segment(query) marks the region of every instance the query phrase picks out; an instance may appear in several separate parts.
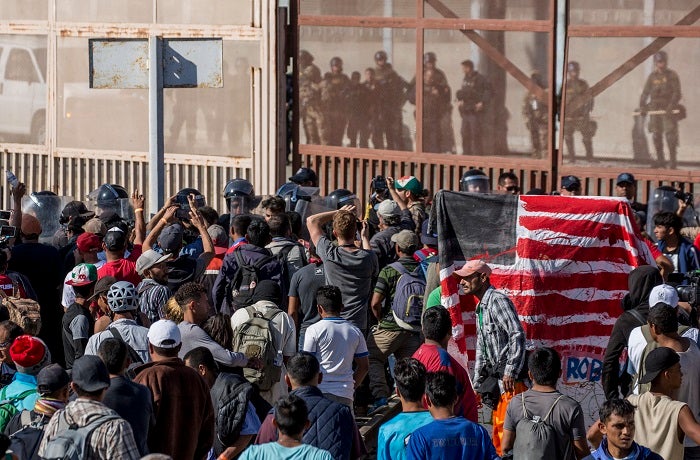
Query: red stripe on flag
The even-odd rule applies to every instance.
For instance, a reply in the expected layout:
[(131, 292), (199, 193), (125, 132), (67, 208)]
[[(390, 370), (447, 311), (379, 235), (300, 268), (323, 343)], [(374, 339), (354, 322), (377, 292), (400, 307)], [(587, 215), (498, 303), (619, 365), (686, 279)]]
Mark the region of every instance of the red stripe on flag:
[(623, 312), (620, 305), (620, 299), (600, 300), (572, 299), (557, 293), (534, 296), (511, 296), (517, 310), (520, 315), (525, 316), (547, 314), (560, 316), (567, 314), (596, 313), (600, 314), (605, 313), (612, 317), (616, 317)]
[(583, 237), (594, 237), (601, 240), (608, 240), (609, 244), (614, 244), (623, 239), (621, 233), (626, 232), (626, 228), (621, 225), (607, 222), (595, 222), (587, 220), (571, 219), (540, 216), (521, 216), (519, 219), (519, 225), (531, 231), (538, 231), (547, 230), (555, 232), (559, 232), (569, 235)]
[(518, 256), (530, 259), (536, 259), (551, 260), (556, 259), (575, 260), (578, 262), (592, 262), (603, 261), (613, 263), (622, 263), (632, 265), (637, 265), (637, 259), (631, 252), (624, 248), (614, 247), (586, 247), (555, 244), (551, 244), (541, 241), (524, 238), (517, 241)]
[(606, 291), (626, 289), (628, 277), (627, 273), (607, 273), (603, 272), (589, 273), (581, 273), (569, 276), (564, 276), (548, 273), (543, 271), (539, 273), (519, 272), (502, 273), (493, 272), (491, 276), (491, 282), (495, 287), (512, 291), (534, 290), (539, 291), (560, 291), (564, 290), (593, 288)]
[(589, 196), (585, 199), (561, 196), (554, 199), (545, 195), (541, 196), (527, 195), (521, 195), (519, 198), (525, 210), (529, 212), (536, 212), (558, 214), (567, 213), (574, 219), (576, 215), (587, 214), (598, 214), (602, 212), (614, 212), (629, 217), (631, 216), (630, 208), (625, 202), (621, 201), (617, 202), (617, 206), (611, 206), (611, 199), (595, 199)]

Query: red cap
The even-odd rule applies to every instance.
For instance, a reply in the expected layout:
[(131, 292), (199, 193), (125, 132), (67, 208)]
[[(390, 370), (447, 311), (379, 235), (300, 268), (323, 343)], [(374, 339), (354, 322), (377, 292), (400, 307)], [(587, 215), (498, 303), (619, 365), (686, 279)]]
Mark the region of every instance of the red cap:
[(77, 237), (76, 243), (78, 250), (81, 252), (100, 251), (102, 244), (101, 239), (97, 235), (88, 232), (84, 232)]
[(470, 260), (460, 269), (454, 272), (454, 275), (462, 278), (467, 277), (477, 272), (489, 276), (491, 273), (491, 268), (482, 260)]

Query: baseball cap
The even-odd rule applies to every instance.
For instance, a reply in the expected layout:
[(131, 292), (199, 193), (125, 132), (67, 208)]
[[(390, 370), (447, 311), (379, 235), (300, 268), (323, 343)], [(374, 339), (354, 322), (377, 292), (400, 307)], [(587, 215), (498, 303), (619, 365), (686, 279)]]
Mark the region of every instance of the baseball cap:
[(88, 232), (84, 232), (77, 237), (76, 243), (77, 249), (81, 252), (99, 251), (101, 248), (102, 242), (99, 236)]
[(396, 216), (400, 216), (401, 210), (399, 206), (395, 201), (391, 200), (384, 200), (378, 204), (376, 210), (378, 214), (384, 217)]
[(438, 242), (437, 233), (429, 233), (429, 220), (425, 219), (423, 222), (421, 232), (421, 243), (428, 246), (437, 246)]
[(155, 265), (168, 260), (172, 258), (172, 254), (168, 253), (166, 254), (162, 254), (152, 249), (149, 249), (141, 254), (136, 263), (136, 270), (138, 274), (142, 276), (144, 275), (144, 271), (154, 266)]
[(579, 178), (575, 176), (571, 175), (567, 176), (562, 177), (561, 184), (562, 188), (569, 189), (580, 188), (581, 186), (581, 182)]
[(83, 231), (90, 233), (103, 237), (107, 232), (107, 227), (99, 218), (95, 217), (87, 221), (83, 227)]
[(391, 236), (391, 242), (397, 244), (399, 248), (404, 250), (414, 248), (418, 248), (420, 245), (420, 241), (418, 236), (415, 232), (408, 230), (401, 230), (401, 231)]
[(116, 283), (118, 280), (113, 276), (106, 276), (99, 279), (96, 283), (93, 291), (93, 295), (87, 300), (91, 300), (101, 295), (107, 293), (112, 284)]
[(158, 320), (150, 326), (147, 336), (151, 344), (157, 347), (170, 349), (175, 348), (181, 344), (181, 333), (175, 322), (168, 320)]
[(633, 184), (636, 183), (635, 177), (630, 173), (622, 173), (617, 176), (616, 184), (618, 185), (621, 183), (629, 183)]
[(84, 391), (93, 392), (101, 390), (110, 386), (110, 378), (109, 373), (103, 361), (97, 355), (84, 355), (73, 363), (71, 376), (74, 383)]
[(665, 284), (660, 285), (656, 286), (651, 290), (649, 298), (649, 306), (652, 308), (661, 303), (668, 305), (674, 308), (678, 305), (679, 301), (679, 297), (676, 289), (669, 285)]
[(51, 362), (51, 356), (49, 351), (44, 342), (39, 338), (29, 335), (21, 335), (15, 339), (10, 348), (9, 353), (19, 372), (30, 375), (36, 375), (40, 370)]
[(487, 275), (487, 276), (491, 274), (491, 268), (487, 265), (485, 261), (481, 260), (471, 260), (466, 262), (464, 266), (458, 270), (454, 271), (454, 275), (463, 278), (471, 275), (474, 273), (481, 273)]
[(43, 395), (51, 393), (61, 389), (68, 385), (70, 382), (70, 378), (65, 370), (60, 365), (53, 363), (41, 369), (36, 377), (37, 383), (37, 389), (39, 393)]
[(645, 370), (645, 374), (639, 379), (639, 383), (643, 384), (652, 382), (660, 373), (680, 362), (680, 357), (673, 349), (666, 347), (659, 347), (649, 352), (644, 362)]
[(81, 263), (75, 267), (73, 269), (70, 273), (70, 279), (64, 283), (67, 285), (74, 286), (83, 286), (91, 284), (97, 282), (97, 271), (96, 267), (92, 264)]
[(407, 190), (417, 195), (421, 194), (423, 190), (422, 184), (420, 182), (415, 176), (403, 176), (395, 181), (395, 188), (398, 190)]
[(158, 237), (158, 244), (164, 252), (172, 253), (181, 248), (183, 239), (183, 228), (178, 224), (173, 224), (163, 229), (163, 230)]
[(221, 225), (215, 224), (208, 227), (207, 231), (212, 240), (215, 249), (215, 253), (218, 255), (225, 254), (228, 249), (229, 238), (227, 232)]
[(117, 227), (111, 227), (106, 233), (104, 237), (103, 241), (107, 250), (114, 251), (118, 251), (125, 248), (126, 244), (126, 235), (123, 230)]
[(293, 176), (289, 177), (289, 181), (300, 184), (304, 182), (310, 181), (315, 183), (317, 180), (317, 176), (316, 172), (312, 169), (307, 167), (300, 167)]
[(21, 233), (27, 236), (32, 235), (40, 235), (42, 232), (42, 228), (40, 223), (38, 219), (33, 215), (24, 213), (22, 216), (21, 225)]

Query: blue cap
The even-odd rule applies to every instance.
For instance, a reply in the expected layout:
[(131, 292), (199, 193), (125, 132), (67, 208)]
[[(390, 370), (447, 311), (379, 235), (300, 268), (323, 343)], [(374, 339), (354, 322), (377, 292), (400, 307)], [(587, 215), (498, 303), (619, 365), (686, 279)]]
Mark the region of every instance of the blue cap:
[(635, 184), (636, 182), (635, 178), (634, 177), (631, 173), (622, 173), (618, 175), (616, 182), (616, 184), (625, 183)]

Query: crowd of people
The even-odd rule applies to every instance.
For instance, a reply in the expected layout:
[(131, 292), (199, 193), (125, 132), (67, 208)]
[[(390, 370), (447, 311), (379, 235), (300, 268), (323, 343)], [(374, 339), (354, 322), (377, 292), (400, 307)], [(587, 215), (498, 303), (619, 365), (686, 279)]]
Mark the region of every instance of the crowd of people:
[[(341, 146), (353, 147), (413, 151), (413, 142), (403, 119), (403, 108), (407, 101), (415, 106), (417, 97), (416, 77), (408, 81), (395, 71), (385, 51), (379, 50), (373, 55), (374, 65), (346, 75), (341, 57), (335, 56), (329, 61), (329, 71), (324, 73), (314, 62), (314, 57), (308, 50), (300, 50), (298, 70), (300, 117), (306, 144)], [(462, 80), (460, 87), (453, 92), (445, 73), (439, 66), (436, 53), (429, 51), (423, 55), (423, 83), (422, 90), (423, 138), (422, 152), (457, 153), (452, 117), (455, 106), (460, 116), (461, 155), (482, 155), (484, 142), (483, 137), (489, 119), (488, 114), (497, 98), (490, 76), (480, 73), (471, 59), (461, 61)], [(650, 133), (656, 157), (652, 166), (675, 168), (677, 164), (678, 136), (678, 122), (685, 118), (685, 109), (681, 104), (681, 84), (677, 73), (668, 67), (668, 54), (663, 50), (653, 55), (654, 69), (649, 75), (640, 96), (639, 107), (634, 114), (641, 129), (635, 132), (634, 151), (640, 148), (637, 144), (647, 144), (644, 125)], [(574, 60), (566, 64), (565, 100), (567, 105), (563, 118), (564, 140), (568, 157), (572, 160), (576, 159), (575, 134), (579, 132), (587, 160), (594, 160), (593, 140), (599, 126), (593, 116), (594, 101), (587, 81), (581, 77), (581, 65)], [(541, 158), (547, 154), (550, 125), (549, 100), (546, 78), (537, 71), (529, 77), (533, 86), (525, 96), (522, 108), (524, 123), (529, 133), (533, 156)], [(664, 156), (664, 138), (669, 156)]]
[[(607, 401), (600, 409), (600, 419), (587, 432), (580, 404), (557, 390), (562, 358), (552, 348), (525, 349), (525, 333), (512, 300), (490, 283), (491, 265), (481, 260), (467, 260), (452, 273), (477, 317), (474, 375), (446, 350), (453, 331), (451, 315), (441, 304), (437, 235), (429, 231), (427, 194), (418, 177), (374, 178), (370, 203), (362, 210), (354, 193), (340, 188), (329, 195), (321, 212), (300, 214), (307, 189), (318, 185), (316, 172), (302, 167), (276, 195), (257, 200), (251, 182), (236, 178), (226, 186), (227, 213), (219, 215), (195, 189), (184, 189), (146, 220), (143, 196), (136, 190), (127, 198), (119, 185), (104, 185), (94, 213), (78, 200), (64, 207), (55, 246), (38, 242), (44, 226), (52, 225), (21, 209), (24, 183), (13, 187), (14, 208), (9, 221), (19, 232), (2, 240), (0, 254), (0, 358), (1, 362), (0, 443), (14, 459), (88, 458), (259, 459), (358, 459), (369, 455), (356, 418), (385, 412), (389, 399), (399, 400), (402, 411), (379, 427), (376, 451), (377, 459), (510, 458), (680, 459), (700, 458), (700, 393), (697, 313), (663, 280), (698, 268), (695, 245), (680, 235), (679, 213), (660, 213), (654, 217), (657, 246), (648, 241), (658, 266), (641, 266), (630, 273), (625, 311), (615, 324), (602, 373)], [(520, 194), (517, 175), (504, 172), (493, 192), (485, 173), (471, 169), (461, 178), (462, 192)], [(618, 177), (617, 192), (640, 214), (646, 206), (637, 202), (634, 177), (625, 172)], [(562, 179), (561, 195), (580, 195), (582, 181), (571, 175)], [(478, 424), (483, 406), (493, 408), (492, 431)], [(117, 213), (130, 201), (128, 216)]]

